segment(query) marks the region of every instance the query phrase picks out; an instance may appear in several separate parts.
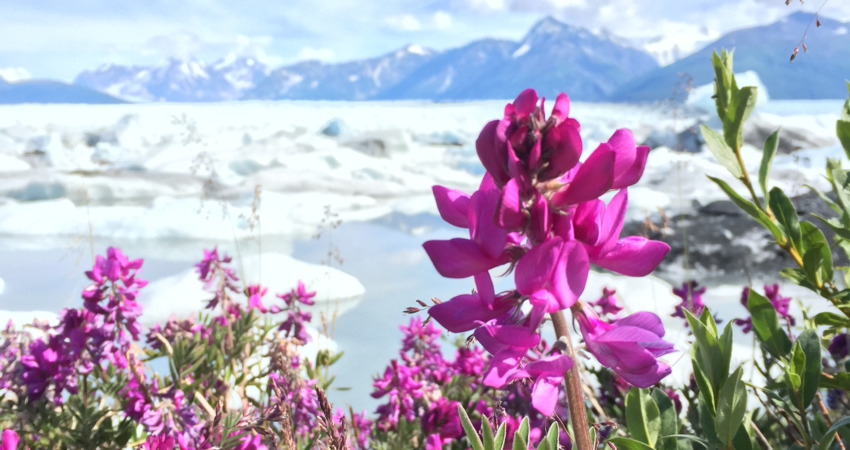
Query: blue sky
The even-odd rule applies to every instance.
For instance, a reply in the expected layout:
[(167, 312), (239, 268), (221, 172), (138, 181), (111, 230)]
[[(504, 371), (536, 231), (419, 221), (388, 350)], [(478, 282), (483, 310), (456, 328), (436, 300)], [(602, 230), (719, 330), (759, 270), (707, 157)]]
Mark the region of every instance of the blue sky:
[[(230, 1), (222, 0), (77, 0), (3, 0), (0, 9), (0, 68), (21, 67), (34, 76), (69, 81), (81, 71), (107, 63), (132, 64), (155, 64), (169, 57), (195, 57), (210, 62), (232, 53), (256, 56), (275, 66), (309, 58), (335, 62), (379, 55), (411, 43), (440, 50), (461, 45), (484, 36), (517, 40), (538, 20), (548, 14), (569, 23), (595, 30), (605, 29), (617, 35), (646, 42), (659, 38), (654, 47), (665, 48), (676, 44), (685, 52), (730, 30), (769, 22), (798, 10), (815, 11), (823, 2), (811, 0), (801, 4), (796, 0), (786, 7), (784, 0), (371, 0), (362, 2), (336, 0)], [(827, 1), (821, 14), (843, 20), (850, 18), (850, 3), (845, 0)]]

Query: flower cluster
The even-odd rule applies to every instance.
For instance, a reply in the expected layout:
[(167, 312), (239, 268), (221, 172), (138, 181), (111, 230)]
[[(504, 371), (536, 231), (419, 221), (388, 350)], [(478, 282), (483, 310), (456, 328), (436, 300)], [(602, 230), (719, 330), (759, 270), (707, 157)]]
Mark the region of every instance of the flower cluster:
[[(527, 351), (540, 343), (539, 328), (546, 316), (572, 307), (575, 316), (585, 315), (586, 308), (575, 306), (585, 286), (591, 263), (628, 276), (642, 276), (651, 273), (670, 249), (665, 243), (634, 236), (620, 238), (627, 205), (627, 187), (637, 182), (643, 172), (650, 148), (636, 145), (630, 131), (619, 129), (581, 163), (582, 144), (577, 120), (569, 117), (569, 98), (564, 94), (558, 95), (550, 118), (545, 117), (543, 102), (533, 90), (526, 90), (505, 108), (504, 118), (486, 124), (476, 142), (476, 151), (487, 172), (478, 190), (470, 195), (440, 186), (433, 187), (439, 213), (449, 224), (469, 230), (469, 237), (425, 242), (424, 247), (439, 274), (452, 278), (474, 277), (477, 292), (461, 295), (429, 308), (429, 314), (451, 332), (471, 331), (493, 358), (483, 380), (496, 388), (520, 378), (534, 379), (533, 404), (545, 414), (553, 413), (553, 398), (563, 373), (573, 365), (569, 357), (556, 351), (528, 364)], [(643, 385), (653, 384), (670, 371), (663, 365), (631, 367), (632, 361), (618, 360), (618, 353), (601, 357), (602, 363), (616, 370), (627, 368), (631, 373), (642, 372)], [(496, 295), (489, 270), (506, 263), (514, 270), (515, 289)], [(637, 345), (638, 335), (630, 332), (646, 323), (639, 321), (618, 334), (626, 342)], [(618, 190), (607, 205), (599, 198), (611, 189)], [(588, 331), (584, 338), (596, 340), (601, 334)], [(606, 348), (587, 343), (592, 352)]]
[(132, 342), (139, 339), (141, 324), (137, 321), (143, 308), (136, 301), (138, 290), (146, 285), (146, 281), (136, 278), (143, 260), (130, 260), (118, 249), (110, 247), (105, 258), (98, 255), (92, 270), (85, 273), (93, 283), (83, 290), (84, 308), (65, 308), (60, 315), (60, 323), (42, 339), (33, 340), (20, 360), (23, 367), (21, 377), (27, 388), (27, 395), (32, 400), (39, 400), (52, 386), (53, 400), (57, 405), (63, 401), (63, 392), (77, 393), (77, 373), (88, 373), (105, 362), (110, 363), (119, 369), (127, 369), (126, 356)]
[(449, 443), (463, 434), (457, 410), (458, 401), (443, 396), (443, 388), (449, 385), (455, 376), (464, 377), (465, 385), (474, 390), (479, 386), (473, 381), (485, 363), (482, 352), (464, 347), (458, 351), (454, 360), (446, 361), (437, 342), (441, 331), (431, 323), (423, 323), (419, 316), (411, 319), (408, 326), (399, 326), (403, 334), (400, 360), (392, 360), (382, 376), (374, 379), (372, 397), (386, 400), (376, 410), (376, 425), (382, 431), (394, 430), (401, 420), (412, 422), (419, 419), (423, 431), (432, 442)]
[[(509, 444), (524, 415), (530, 419), (530, 444), (538, 441), (552, 420), (529, 406), (531, 386), (521, 380), (510, 384), (503, 389), (494, 389), (481, 382), (481, 375), (491, 358), (477, 346), (459, 346), (452, 359), (445, 358), (438, 341), (441, 331), (431, 323), (425, 323), (418, 317), (413, 317), (407, 325), (400, 326), (402, 333), (402, 346), (398, 360), (392, 360), (381, 376), (374, 379), (372, 396), (384, 401), (376, 410), (376, 429), (383, 432), (397, 430), (401, 421), (417, 424), (426, 438), (426, 449), (440, 449), (464, 435), (456, 409), (459, 403), (471, 413), (492, 418), (496, 425), (506, 423)], [(548, 346), (543, 342), (529, 350), (535, 360), (542, 360)], [(559, 413), (566, 413), (565, 397), (556, 397)], [(541, 370), (545, 362), (527, 368), (532, 372)], [(561, 443), (570, 442), (566, 436), (562, 436)]]
[(706, 306), (702, 298), (707, 289), (705, 286), (700, 287), (698, 282), (694, 280), (684, 282), (680, 288), (673, 288), (673, 293), (681, 299), (681, 303), (675, 307), (674, 313), (671, 314), (671, 317), (678, 317), (682, 319), (686, 319), (684, 312), (686, 310), (698, 317), (702, 314)]
[[(790, 297), (782, 297), (779, 292), (779, 285), (775, 283), (768, 285), (764, 285), (764, 289), (765, 295), (780, 316), (791, 326), (795, 325), (795, 318), (789, 314)], [(735, 319), (734, 324), (741, 326), (744, 333), (748, 333), (752, 328), (752, 318), (748, 317), (744, 319)], [(749, 294), (749, 288), (744, 286), (740, 300), (741, 304), (746, 308)]]

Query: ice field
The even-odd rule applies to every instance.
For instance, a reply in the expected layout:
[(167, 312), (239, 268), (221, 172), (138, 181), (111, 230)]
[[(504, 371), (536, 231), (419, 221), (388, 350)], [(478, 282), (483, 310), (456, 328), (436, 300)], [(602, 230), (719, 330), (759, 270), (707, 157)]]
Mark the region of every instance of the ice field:
[[(420, 245), (427, 239), (458, 237), (464, 233), (440, 221), (430, 190), (435, 183), (472, 192), (483, 174), (473, 144), (483, 124), (500, 116), (506, 100), (463, 103), (388, 102), (248, 102), (203, 104), (33, 105), (0, 106), (0, 311), (0, 319), (26, 323), (33, 310), (46, 319), (65, 306), (77, 306), (93, 253), (104, 253), (107, 246), (120, 246), (130, 258), (146, 258), (141, 275), (152, 283), (141, 292), (146, 324), (164, 320), (171, 314), (191, 314), (207, 299), (191, 265), (202, 257), (202, 249), (217, 246), (234, 257), (234, 266), (245, 280), (269, 286), (270, 294), (288, 291), (301, 278), (318, 294), (318, 310), (337, 315), (332, 337), (338, 349), (347, 353), (333, 369), (354, 390), (332, 393), (332, 400), (352, 403), (355, 409), (370, 408), (369, 381), (398, 352), (398, 325), (408, 321), (401, 311), (417, 299), (448, 298), (473, 288), (471, 280), (444, 280), (435, 272)], [(841, 101), (769, 101), (761, 103), (749, 122), (751, 127), (772, 130), (780, 127), (794, 151), (776, 156), (772, 180), (791, 195), (805, 193), (804, 184), (827, 189), (822, 175), (826, 157), (843, 156), (833, 132)], [(733, 181), (708, 151), (689, 152), (658, 145), (651, 152), (643, 179), (630, 190), (629, 219), (639, 221), (665, 211), (670, 216), (726, 197), (705, 175)], [(632, 129), (639, 144), (648, 139), (663, 142), (703, 121), (717, 127), (699, 107), (705, 103), (704, 95), (687, 106), (574, 103), (570, 114), (581, 122), (585, 156), (620, 127)], [(629, 310), (651, 309), (661, 316), (669, 330), (669, 340), (686, 345), (680, 320), (668, 317), (677, 301), (668, 283), (680, 284), (688, 270), (670, 271), (659, 278), (632, 279), (604, 274), (593, 274), (584, 297), (595, 300), (604, 285), (616, 287)], [(726, 320), (744, 314), (738, 302), (741, 284), (710, 287), (706, 302)], [(757, 171), (761, 150), (749, 146), (743, 151), (746, 165)], [(687, 353), (671, 354), (677, 376), (689, 372)], [(782, 292), (811, 300), (811, 296), (785, 282)], [(750, 351), (750, 337), (741, 338), (742, 350)]]

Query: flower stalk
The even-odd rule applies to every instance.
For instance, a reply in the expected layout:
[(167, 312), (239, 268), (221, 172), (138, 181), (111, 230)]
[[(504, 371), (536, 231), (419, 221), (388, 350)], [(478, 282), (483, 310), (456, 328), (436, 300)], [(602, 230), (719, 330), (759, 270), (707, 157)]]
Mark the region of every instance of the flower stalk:
[[(589, 424), (587, 416), (578, 365), (574, 365), (565, 374), (565, 384), (571, 423), (573, 430), (573, 440), (578, 450), (592, 449), (589, 431)], [(562, 310), (549, 314), (558, 340), (566, 344), (568, 355), (572, 360), (576, 360), (574, 349), (572, 345), (566, 320)]]

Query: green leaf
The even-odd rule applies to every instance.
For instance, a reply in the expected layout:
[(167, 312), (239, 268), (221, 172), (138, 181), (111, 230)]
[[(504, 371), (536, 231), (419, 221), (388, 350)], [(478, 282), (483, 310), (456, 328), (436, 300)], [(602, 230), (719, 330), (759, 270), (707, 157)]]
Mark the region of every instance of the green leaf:
[(771, 355), (777, 358), (782, 358), (791, 350), (792, 344), (786, 333), (781, 329), (775, 308), (769, 300), (750, 288), (747, 303), (747, 308), (751, 315), (752, 319), (753, 329), (759, 341)]
[(805, 287), (814, 291), (818, 292), (817, 287), (809, 281), (805, 273), (802, 269), (796, 268), (786, 268), (779, 271), (780, 275), (790, 280), (796, 284)]
[(706, 318), (705, 311), (702, 317), (707, 321), (705, 322), (696, 318), (688, 311), (684, 310), (685, 314), (695, 338), (695, 341), (691, 349), (691, 359), (695, 378), (699, 386), (701, 394), (713, 415), (715, 404), (716, 393), (728, 373), (722, 370), (723, 363), (723, 353), (716, 334), (716, 327), (710, 313)]
[(850, 120), (838, 120), (836, 123), (836, 134), (844, 150), (846, 155), (850, 158)]
[(827, 177), (830, 182), (837, 197), (838, 202), (844, 212), (848, 212), (848, 207), (850, 207), (850, 177), (848, 177), (848, 171), (842, 170), (840, 160), (834, 160), (828, 157), (827, 162)]
[(659, 409), (661, 422), (660, 433), (661, 436), (667, 436), (676, 434), (678, 431), (678, 418), (674, 403), (662, 389), (653, 389), (651, 395), (652, 399)]
[[(733, 440), (731, 448), (738, 450), (753, 450), (752, 439), (748, 432), (746, 423), (744, 427), (739, 428)], [(748, 418), (745, 422), (749, 422)]]
[(700, 127), (703, 138), (710, 151), (714, 154), (720, 164), (724, 166), (735, 178), (741, 179), (743, 176), (743, 171), (733, 150), (726, 142), (721, 134), (703, 124)]
[(641, 442), (636, 440), (624, 437), (615, 437), (606, 441), (614, 444), (618, 450), (652, 450), (652, 448)]
[(785, 376), (786, 382), (791, 391), (795, 392), (798, 398), (798, 406), (800, 397), (799, 393), (801, 388), (805, 369), (805, 355), (801, 348), (801, 344), (798, 340), (794, 345), (789, 363), (785, 368)]
[(499, 427), (496, 432), (494, 443), (494, 448), (497, 450), (502, 450), (506, 436), (506, 422), (503, 422)]
[(764, 145), (763, 153), (760, 166), (759, 175), (759, 184), (766, 202), (769, 201), (769, 193), (767, 189), (767, 179), (769, 174), (773, 159), (778, 147), (778, 143), (779, 129), (769, 136)]
[(850, 327), (850, 319), (844, 316), (830, 312), (823, 312), (816, 315), (814, 319), (816, 325), (834, 326), (841, 327)]
[(816, 214), (812, 213), (812, 215), (826, 224), (835, 234), (844, 239), (850, 240), (850, 232), (841, 222), (836, 219), (832, 218), (828, 219), (820, 216)]
[(820, 191), (810, 185), (804, 184), (803, 186), (807, 188), (814, 193), (823, 201), (834, 211), (839, 214), (843, 213), (839, 205)]
[(491, 424), (488, 418), (485, 415), (482, 419), (481, 432), (483, 444), (485, 450), (497, 450), (495, 445), (495, 441)]
[(807, 221), (800, 222), (802, 237), (802, 242), (804, 267), (811, 280), (815, 280), (820, 284), (832, 281), (834, 274), (834, 266), (832, 257), (830, 247), (822, 231), (813, 224)]
[(708, 178), (717, 184), (738, 207), (748, 214), (769, 231), (779, 243), (783, 243), (785, 239), (781, 230), (764, 212), (751, 202), (744, 199), (726, 183), (720, 179), (708, 176)]
[(634, 438), (644, 443), (653, 448), (659, 436), (661, 427), (661, 421), (659, 409), (646, 390), (632, 387), (626, 396), (625, 402), (627, 427)]
[(537, 450), (558, 450), (559, 446), (558, 438), (559, 436), (559, 431), (557, 423), (552, 423), (549, 428), (545, 439), (542, 439), (538, 445)]
[(461, 423), (465, 431), (467, 439), (470, 445), (473, 450), (484, 450), (483, 444), (469, 417), (462, 405), (458, 404), (458, 412)]
[[(697, 407), (699, 414), (699, 421), (702, 428), (702, 435), (708, 439), (712, 443), (721, 446), (722, 444), (719, 439), (715, 430), (715, 424), (713, 411), (709, 411), (706, 404), (702, 401), (699, 401)], [(700, 393), (700, 400), (702, 400), (702, 393)]]
[(737, 151), (742, 147), (743, 143), (742, 133), (743, 129), (743, 124), (746, 120), (755, 106), (757, 98), (757, 88), (750, 86), (739, 89), (734, 95), (733, 100), (727, 111), (727, 117), (724, 123), (724, 138), (729, 147), (735, 151)]
[[(711, 448), (711, 443), (704, 439), (696, 436), (690, 435), (678, 434), (674, 434), (676, 435), (665, 436), (664, 439), (678, 439), (689, 440), (695, 442), (699, 444), (705, 449)], [(686, 447), (690, 449), (692, 447)]]
[(817, 391), (821, 376), (821, 349), (819, 337), (815, 330), (805, 330), (797, 339), (805, 356), (805, 366), (803, 375), (801, 395), (801, 409), (807, 408), (812, 402)]
[(820, 380), (819, 387), (829, 389), (850, 390), (850, 373), (846, 372), (840, 372), (833, 374), (822, 374)]
[(790, 240), (794, 248), (802, 253), (802, 233), (800, 227), (798, 214), (791, 201), (780, 188), (774, 187), (770, 192), (769, 204), (772, 211), (778, 222)]
[(729, 377), (723, 385), (718, 395), (716, 416), (714, 422), (715, 426), (715, 430), (721, 442), (727, 445), (732, 443), (739, 428), (742, 424), (745, 416), (747, 403), (747, 394), (744, 382), (741, 380), (743, 367), (738, 367), (734, 373)]
[(519, 427), (513, 437), (513, 441), (512, 450), (527, 450), (528, 446), (529, 428), (529, 422), (528, 417), (524, 417)]
[(835, 434), (837, 430), (843, 427), (850, 425), (850, 417), (844, 417), (834, 423), (823, 435), (819, 441), (818, 450), (829, 450), (835, 437)]
[(724, 49), (719, 56), (714, 51), (712, 57), (712, 64), (714, 68), (715, 76), (714, 84), (715, 96), (715, 101), (718, 115), (723, 121), (727, 116), (727, 110), (730, 102), (737, 88), (732, 70), (733, 60), (733, 52), (729, 52)]

